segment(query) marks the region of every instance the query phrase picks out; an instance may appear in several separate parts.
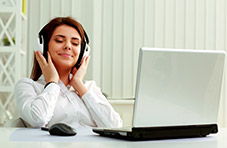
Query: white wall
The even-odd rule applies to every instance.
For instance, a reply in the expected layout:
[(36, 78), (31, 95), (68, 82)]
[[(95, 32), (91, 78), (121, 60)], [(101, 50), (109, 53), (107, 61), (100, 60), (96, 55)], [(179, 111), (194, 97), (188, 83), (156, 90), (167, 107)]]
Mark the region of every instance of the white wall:
[[(226, 50), (226, 39), (227, 4), (226, 0), (93, 0), (42, 0), (38, 1), (32, 0), (28, 0), (29, 26), (28, 34), (29, 42), (28, 48), (29, 56), (28, 73), (30, 73), (31, 66), (33, 42), (37, 35), (38, 31), (47, 21), (56, 16), (72, 16), (78, 19), (85, 27), (90, 37), (92, 50), (92, 55), (87, 78), (95, 80), (104, 92), (108, 94), (110, 99), (134, 98), (135, 81), (139, 48), (143, 46), (177, 48), (201, 49), (208, 50)], [(227, 125), (227, 117), (225, 109), (227, 105), (226, 98), (226, 88), (224, 84), (219, 118), (220, 125)]]

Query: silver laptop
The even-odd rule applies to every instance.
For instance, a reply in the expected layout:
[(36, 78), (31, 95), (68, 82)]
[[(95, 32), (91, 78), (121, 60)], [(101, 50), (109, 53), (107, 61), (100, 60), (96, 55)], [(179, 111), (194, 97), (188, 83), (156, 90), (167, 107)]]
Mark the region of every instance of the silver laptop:
[(94, 128), (93, 131), (103, 136), (110, 136), (118, 138), (122, 138), (132, 140), (160, 139), (173, 138), (196, 137), (205, 136), (212, 133), (218, 133), (217, 122), (221, 88), (225, 57), (225, 53), (224, 51), (173, 49), (149, 48), (140, 48), (137, 76), (136, 89), (132, 128), (129, 131)]

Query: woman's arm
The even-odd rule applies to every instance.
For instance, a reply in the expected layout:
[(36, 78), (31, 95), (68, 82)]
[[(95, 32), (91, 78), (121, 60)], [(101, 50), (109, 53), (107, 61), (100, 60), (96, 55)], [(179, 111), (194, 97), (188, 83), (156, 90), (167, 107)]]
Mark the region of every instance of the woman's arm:
[(82, 99), (85, 103), (93, 119), (98, 127), (115, 127), (113, 128), (121, 127), (122, 125), (122, 120), (119, 115), (113, 108), (106, 98), (102, 93), (99, 87), (97, 87), (94, 81), (89, 81), (84, 84), (87, 86), (88, 90), (88, 92), (82, 96)]
[(86, 56), (85, 58), (84, 56), (81, 62), (81, 64), (78, 70), (77, 70), (75, 66), (72, 70), (72, 75), (73, 75), (71, 80), (70, 81), (70, 85), (74, 88), (76, 92), (79, 96), (80, 97), (84, 95), (88, 90), (84, 84), (83, 79), (86, 73), (87, 68), (89, 63), (90, 57), (91, 56)]
[[(16, 101), (19, 111), (20, 115), (22, 118), (24, 120), (32, 126), (35, 127), (40, 127), (44, 126), (48, 123), (52, 116), (54, 111), (55, 106), (60, 90), (59, 86), (57, 84), (53, 83), (49, 85), (44, 89), (43, 90), (43, 85), (37, 83), (30, 79), (26, 78), (19, 81), (18, 82), (15, 87), (15, 97)], [(39, 94), (36, 89), (40, 89), (40, 90)]]
[(90, 56), (83, 58), (81, 64), (80, 68), (77, 70), (75, 67), (72, 71), (73, 76), (70, 82), (70, 83), (75, 90), (76, 92), (84, 102), (86, 105), (93, 119), (98, 127), (121, 127), (122, 125), (122, 121), (119, 115), (113, 108), (102, 93), (99, 87), (97, 87), (94, 81), (90, 81), (85, 84), (84, 85), (83, 79), (86, 73), (90, 57)]

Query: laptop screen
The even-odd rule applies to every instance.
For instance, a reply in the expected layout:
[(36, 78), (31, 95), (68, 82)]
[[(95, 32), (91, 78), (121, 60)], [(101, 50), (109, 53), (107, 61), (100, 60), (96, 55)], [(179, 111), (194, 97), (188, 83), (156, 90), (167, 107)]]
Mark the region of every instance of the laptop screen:
[(138, 66), (137, 79), (133, 120), (133, 127), (169, 126), (186, 125), (215, 124), (217, 123), (218, 112), (223, 71), (225, 55), (225, 51), (197, 50), (175, 49), (145, 48), (141, 48), (140, 50)]

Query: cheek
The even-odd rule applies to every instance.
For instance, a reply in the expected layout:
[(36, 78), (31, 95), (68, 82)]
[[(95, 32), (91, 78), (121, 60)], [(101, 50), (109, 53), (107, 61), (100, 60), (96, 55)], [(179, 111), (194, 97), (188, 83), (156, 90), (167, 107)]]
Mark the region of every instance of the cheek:
[(49, 42), (48, 49), (48, 51), (50, 54), (53, 62), (56, 63), (54, 62), (58, 60), (58, 56), (56, 51), (61, 47), (57, 47), (59, 46), (53, 43), (54, 42)]
[(50, 41), (48, 45), (48, 50), (50, 53), (54, 52), (54, 49), (56, 49), (56, 45), (52, 42)]
[(57, 51), (62, 50), (62, 45), (61, 44), (57, 44), (53, 42), (50, 42), (48, 48), (49, 54), (50, 52), (52, 56), (55, 56), (57, 53)]
[(80, 47), (75, 47), (77, 48), (74, 48), (73, 52), (76, 57), (78, 57), (80, 53)]

